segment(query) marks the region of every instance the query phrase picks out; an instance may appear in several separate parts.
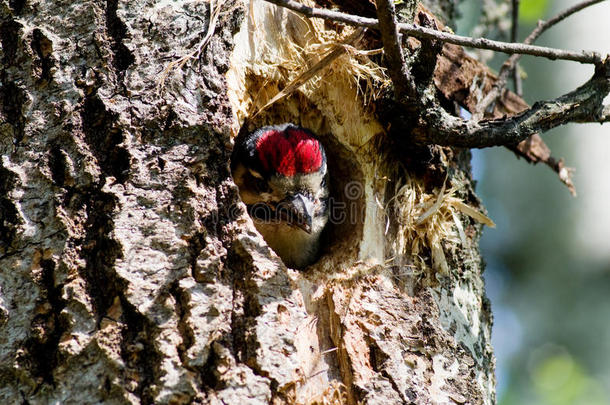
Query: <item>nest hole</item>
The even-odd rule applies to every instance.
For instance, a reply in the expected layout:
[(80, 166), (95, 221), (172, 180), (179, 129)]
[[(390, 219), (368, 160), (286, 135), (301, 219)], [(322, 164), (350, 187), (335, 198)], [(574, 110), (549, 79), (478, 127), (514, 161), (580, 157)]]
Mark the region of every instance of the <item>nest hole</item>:
[(326, 149), (329, 174), (330, 202), (329, 220), (322, 237), (320, 260), (312, 265), (323, 264), (329, 264), (333, 267), (342, 264), (356, 261), (358, 257), (359, 242), (362, 238), (363, 227), (365, 214), (365, 197), (364, 176), (357, 163), (358, 161), (351, 151), (332, 135), (327, 135), (320, 138)]

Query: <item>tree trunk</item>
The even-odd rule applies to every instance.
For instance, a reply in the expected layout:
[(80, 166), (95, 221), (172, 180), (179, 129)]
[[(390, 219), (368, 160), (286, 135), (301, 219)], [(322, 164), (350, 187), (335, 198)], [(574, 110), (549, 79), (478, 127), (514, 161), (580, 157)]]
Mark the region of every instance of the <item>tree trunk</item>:
[[(79, 0), (71, 1), (3, 0), (0, 4), (1, 73), (0, 112), (0, 403), (306, 403), (336, 400), (345, 403), (495, 403), (490, 307), (484, 295), (478, 244), (481, 226), (472, 212), (479, 204), (470, 181), (468, 151), (444, 148), (414, 148), (411, 154), (398, 153), (381, 118), (383, 105), (372, 89), (384, 78), (369, 57), (346, 52), (312, 80), (269, 107), (263, 107), (300, 72), (314, 65), (348, 29), (308, 20), (258, 0), (245, 5), (240, 2)], [(256, 231), (240, 200), (229, 169), (233, 139), (240, 129), (289, 121), (313, 129), (327, 146), (334, 206), (322, 259), (303, 272), (286, 268)]]

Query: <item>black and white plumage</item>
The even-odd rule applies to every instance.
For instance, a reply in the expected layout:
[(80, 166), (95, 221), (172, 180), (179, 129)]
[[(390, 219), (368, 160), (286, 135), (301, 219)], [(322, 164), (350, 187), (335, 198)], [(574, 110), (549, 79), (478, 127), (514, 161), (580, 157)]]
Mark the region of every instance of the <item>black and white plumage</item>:
[(325, 151), (322, 145), (311, 131), (289, 123), (280, 125), (263, 127), (249, 134), (237, 142), (232, 163), (234, 179), (239, 188), (241, 199), (245, 203), (257, 229), (262, 235), (270, 247), (279, 255), (287, 266), (301, 269), (317, 260), (321, 234), (328, 220), (328, 205), (329, 191), (327, 185), (327, 164)]

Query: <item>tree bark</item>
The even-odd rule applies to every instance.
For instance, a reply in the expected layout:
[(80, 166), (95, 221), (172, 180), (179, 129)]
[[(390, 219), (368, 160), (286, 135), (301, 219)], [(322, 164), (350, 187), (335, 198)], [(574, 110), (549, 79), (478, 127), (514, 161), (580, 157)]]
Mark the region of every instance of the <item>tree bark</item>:
[[(0, 79), (0, 403), (310, 403), (334, 399), (343, 403), (455, 403), (486, 404), (495, 403), (494, 360), (490, 343), (491, 311), (484, 293), (478, 243), (482, 224), (464, 206), (480, 207), (469, 175), (469, 151), (439, 147), (415, 148), (407, 157), (397, 153), (381, 114), (350, 80), (352, 59), (341, 59), (318, 78), (264, 111), (259, 109), (294, 77), (294, 71), (314, 64), (326, 48), (325, 36), (344, 29), (311, 22), (258, 0), (246, 5), (234, 0), (217, 5), (199, 1), (107, 0), (47, 1), (7, 0), (0, 1), (1, 72)], [(301, 272), (286, 268), (256, 231), (240, 200), (229, 169), (233, 138), (243, 128), (291, 121), (315, 130), (328, 149), (335, 209), (320, 262)], [(182, 66), (171, 63), (192, 55)]]

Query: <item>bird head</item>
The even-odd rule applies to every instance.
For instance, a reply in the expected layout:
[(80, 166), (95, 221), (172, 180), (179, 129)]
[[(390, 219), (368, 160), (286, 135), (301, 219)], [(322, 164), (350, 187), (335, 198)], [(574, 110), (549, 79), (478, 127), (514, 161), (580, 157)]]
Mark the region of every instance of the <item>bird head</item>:
[(234, 178), (239, 188), (241, 196), (255, 222), (260, 221), (264, 223), (283, 223), (297, 228), (308, 233), (316, 232), (316, 217), (326, 214), (326, 205), (328, 197), (326, 155), (322, 144), (309, 130), (290, 124), (263, 127), (248, 135), (240, 144), (236, 145), (236, 164), (234, 170)]
[[(282, 257), (281, 250), (288, 250), (277, 243), (290, 243), (290, 237), (296, 243), (301, 240), (305, 243), (318, 243), (318, 238), (328, 219), (328, 207), (327, 166), (325, 150), (322, 145), (312, 132), (292, 124), (263, 127), (249, 134), (236, 143), (233, 161), (233, 177), (239, 188), (240, 195), (257, 227), (272, 248)], [(283, 238), (281, 242), (273, 243), (277, 238)]]

